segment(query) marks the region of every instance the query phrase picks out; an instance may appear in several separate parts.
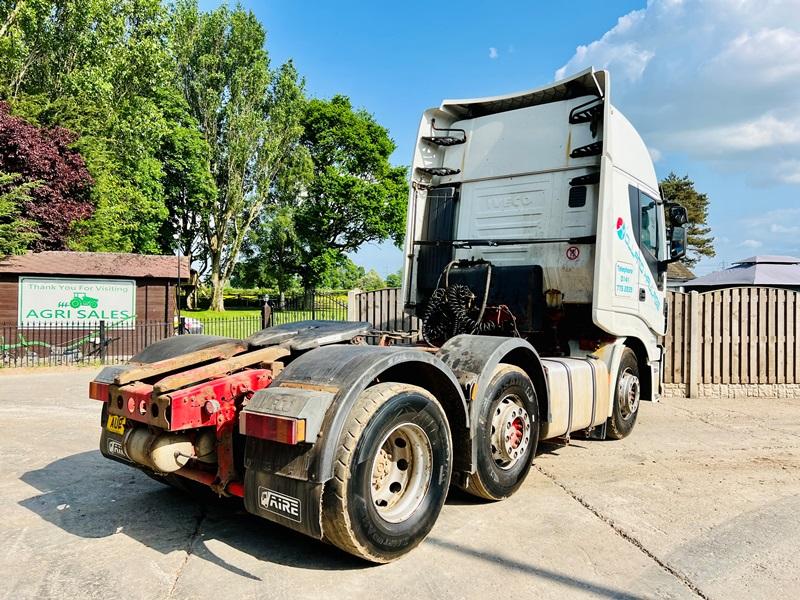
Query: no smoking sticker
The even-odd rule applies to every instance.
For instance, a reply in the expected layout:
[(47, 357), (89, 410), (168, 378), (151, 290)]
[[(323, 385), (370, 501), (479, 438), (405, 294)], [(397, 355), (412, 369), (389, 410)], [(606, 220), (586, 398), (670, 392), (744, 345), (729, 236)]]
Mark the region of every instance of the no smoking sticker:
[(580, 249), (576, 246), (569, 246), (566, 251), (566, 256), (569, 260), (573, 260), (573, 261), (578, 259), (580, 255)]

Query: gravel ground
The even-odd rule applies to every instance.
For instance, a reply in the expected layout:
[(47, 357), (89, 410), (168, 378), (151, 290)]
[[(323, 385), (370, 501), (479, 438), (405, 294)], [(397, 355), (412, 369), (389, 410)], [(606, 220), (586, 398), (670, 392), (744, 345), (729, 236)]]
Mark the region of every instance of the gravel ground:
[(575, 441), (569, 446), (544, 446), (524, 487), (509, 500), (491, 505), (453, 492), (428, 540), (406, 557), (390, 565), (373, 567), (326, 545), (246, 514), (236, 502), (198, 502), (164, 487), (136, 471), (103, 459), (97, 450), (100, 405), (85, 398), (93, 370), (0, 372), (0, 582), (1, 598), (290, 598), (485, 598), (531, 596), (542, 598), (799, 598), (800, 589), (800, 404), (795, 400), (670, 399), (657, 404), (644, 403), (633, 436), (620, 442)]

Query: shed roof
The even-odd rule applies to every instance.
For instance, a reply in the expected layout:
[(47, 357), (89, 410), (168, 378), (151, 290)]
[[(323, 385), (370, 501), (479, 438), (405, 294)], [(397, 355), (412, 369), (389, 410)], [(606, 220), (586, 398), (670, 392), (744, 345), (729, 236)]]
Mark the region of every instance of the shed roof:
[[(35, 253), (31, 252), (23, 255), (0, 257), (0, 274), (78, 276), (146, 278), (178, 279), (178, 256), (148, 255), (121, 253), (104, 253), (57, 251), (44, 251)], [(181, 279), (189, 277), (189, 260), (185, 257), (180, 257)]]
[(688, 287), (718, 287), (742, 285), (795, 287), (800, 286), (800, 258), (785, 256), (753, 256), (736, 262), (729, 268), (711, 273), (688, 282)]
[(669, 263), (667, 270), (667, 276), (669, 280), (686, 281), (696, 278), (694, 274), (690, 269), (680, 262)]

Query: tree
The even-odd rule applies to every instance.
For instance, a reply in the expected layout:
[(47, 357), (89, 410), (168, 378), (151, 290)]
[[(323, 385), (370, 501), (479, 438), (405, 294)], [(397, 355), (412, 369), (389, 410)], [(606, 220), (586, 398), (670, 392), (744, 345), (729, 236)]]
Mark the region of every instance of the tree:
[(386, 283), (387, 287), (394, 288), (398, 288), (402, 286), (402, 269), (400, 269), (393, 273), (388, 274), (386, 278)]
[(167, 216), (163, 140), (174, 132), (164, 107), (173, 104), (174, 74), (165, 34), (168, 29), (167, 12), (158, 0), (19, 0), (0, 7), (0, 23), (4, 23), (5, 36), (0, 36), (0, 93), (12, 102), (14, 113), (44, 125), (61, 125), (80, 134), (73, 146), (82, 154), (95, 182), (91, 196), (95, 209), (91, 217), (73, 225), (71, 248), (105, 251), (163, 252), (158, 235)]
[(359, 284), (367, 274), (363, 266), (356, 265), (347, 255), (342, 255), (340, 263), (323, 273), (320, 279), (319, 287), (339, 290), (348, 289), (352, 289), (359, 286)]
[(666, 201), (678, 203), (686, 208), (688, 215), (687, 233), (688, 237), (688, 252), (682, 262), (689, 267), (693, 266), (703, 257), (713, 257), (716, 253), (713, 245), (714, 239), (711, 235), (711, 229), (707, 225), (709, 198), (705, 193), (700, 193), (695, 190), (694, 183), (688, 176), (678, 177), (674, 172), (670, 172), (660, 183), (663, 196)]
[(250, 229), (266, 204), (276, 204), (282, 188), (292, 186), (289, 177), (303, 161), (298, 142), (302, 129), (303, 85), (292, 63), (283, 64), (276, 72), (270, 71), (263, 28), (253, 14), (238, 7), (231, 11), (225, 5), (207, 13), (199, 13), (195, 0), (180, 1), (173, 14), (173, 46), (181, 89), (211, 151), (211, 170), (217, 190), (202, 227), (208, 254), (212, 289), (211, 310), (224, 310), (223, 288), (231, 276)]
[(363, 110), (353, 110), (349, 98), (336, 96), (330, 100), (317, 99), (309, 101), (304, 115), (302, 143), (308, 150), (313, 162), (313, 177), (302, 196), (298, 198), (295, 211), (295, 228), (302, 245), (302, 278), (306, 287), (316, 286), (324, 272), (337, 263), (343, 254), (355, 250), (364, 243), (392, 239), (399, 244), (404, 233), (405, 210), (407, 198), (406, 167), (392, 167), (388, 159), (395, 147), (386, 129), (377, 123), (372, 115)]
[(33, 250), (62, 250), (67, 248), (67, 237), (71, 226), (75, 221), (88, 218), (92, 213), (93, 208), (90, 198), (93, 181), (80, 154), (70, 148), (77, 136), (62, 127), (45, 128), (37, 127), (21, 118), (10, 115), (7, 104), (0, 102), (0, 171), (17, 175), (20, 183), (37, 183), (18, 191), (17, 200), (21, 201), (21, 216), (35, 224), (37, 235), (35, 239), (29, 239)]
[(387, 287), (383, 278), (373, 269), (372, 269), (356, 282), (356, 287), (366, 291), (371, 291)]
[(36, 182), (18, 183), (20, 176), (15, 174), (10, 174), (0, 171), (0, 256), (24, 253), (38, 237), (35, 228), (35, 223), (21, 216), (23, 205), (33, 201), (29, 193), (37, 187)]

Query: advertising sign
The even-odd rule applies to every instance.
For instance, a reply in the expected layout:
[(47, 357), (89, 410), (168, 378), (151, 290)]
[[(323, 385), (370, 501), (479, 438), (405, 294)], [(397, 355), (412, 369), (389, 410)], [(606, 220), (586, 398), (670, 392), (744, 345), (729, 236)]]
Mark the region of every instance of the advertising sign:
[(18, 326), (30, 326), (72, 324), (84, 324), (88, 327), (96, 326), (103, 319), (108, 327), (132, 329), (135, 325), (136, 283), (132, 280), (90, 279), (79, 279), (32, 277), (19, 277)]

